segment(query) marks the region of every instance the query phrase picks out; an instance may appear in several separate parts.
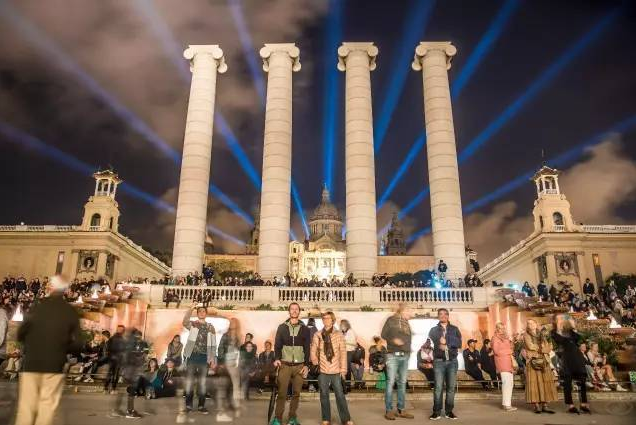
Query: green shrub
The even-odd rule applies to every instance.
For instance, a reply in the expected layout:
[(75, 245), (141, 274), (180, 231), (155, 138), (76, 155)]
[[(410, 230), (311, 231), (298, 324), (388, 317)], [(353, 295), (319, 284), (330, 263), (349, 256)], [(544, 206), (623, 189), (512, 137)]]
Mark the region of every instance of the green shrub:
[(225, 305), (218, 306), (218, 309), (223, 310), (233, 310), (235, 309), (235, 305), (227, 304), (223, 304)]
[(270, 311), (274, 309), (273, 308), (271, 304), (261, 304), (256, 307), (255, 308), (254, 310)]
[(365, 305), (360, 307), (360, 310), (364, 312), (374, 312), (376, 309), (368, 305)]

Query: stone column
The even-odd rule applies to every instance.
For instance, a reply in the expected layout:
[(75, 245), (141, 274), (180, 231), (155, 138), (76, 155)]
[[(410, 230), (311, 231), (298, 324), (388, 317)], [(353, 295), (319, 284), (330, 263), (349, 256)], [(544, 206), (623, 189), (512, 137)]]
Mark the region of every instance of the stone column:
[(172, 270), (174, 276), (184, 276), (191, 272), (201, 272), (203, 259), (206, 230), (214, 112), (217, 73), (224, 73), (227, 69), (222, 50), (216, 45), (191, 45), (184, 52), (184, 57), (189, 60), (192, 77), (184, 140), (176, 217)]
[(370, 72), (376, 68), (375, 60), (379, 49), (370, 42), (345, 42), (338, 48), (338, 69), (346, 73), (345, 149), (346, 183), (346, 240), (347, 274), (352, 273), (356, 279), (364, 279), (368, 281), (377, 271), (377, 234), (375, 178), (373, 129)]
[(457, 155), (448, 76), (451, 58), (456, 54), (457, 50), (450, 42), (421, 42), (416, 48), (412, 68), (417, 71), (422, 71), (423, 80), (424, 113), (427, 141), (427, 153), (429, 177), (433, 245), (436, 264), (442, 258), (448, 266), (447, 278), (456, 279), (466, 275), (466, 260)]
[(293, 43), (282, 43), (280, 44), (267, 44), (259, 51), (263, 61), (263, 68), (268, 74), (264, 136), (262, 179), (260, 213), (260, 227), (258, 259), (258, 271), (262, 278), (266, 280), (284, 276), (289, 270), (289, 250), (291, 174), (292, 138), (292, 71), (300, 71), (299, 50)]

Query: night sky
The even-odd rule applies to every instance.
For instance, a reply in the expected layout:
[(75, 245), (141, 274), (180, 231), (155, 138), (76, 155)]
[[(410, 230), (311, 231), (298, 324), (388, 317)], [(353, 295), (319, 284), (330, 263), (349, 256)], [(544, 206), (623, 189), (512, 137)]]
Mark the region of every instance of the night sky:
[[(189, 44), (220, 44), (230, 69), (217, 80), (216, 109), (229, 125), (215, 124), (210, 182), (251, 216), (260, 197), (254, 181), (242, 168), (236, 154), (242, 151), (260, 179), (265, 112), (258, 86), (267, 80), (257, 51), (266, 42), (295, 42), (301, 51), (302, 70), (294, 74), (293, 178), (307, 217), (318, 203), (325, 174), (325, 144), (333, 140), (333, 199), (344, 214), (344, 74), (335, 70), (338, 45), (343, 41), (373, 41), (378, 47), (377, 69), (371, 73), (376, 143), (382, 117), (388, 125), (376, 158), (376, 192), (379, 199), (424, 128), (421, 74), (410, 69), (414, 48), (419, 41), (452, 41), (458, 50), (449, 73), (451, 87), (464, 72), (461, 92), (453, 92), (453, 110), (458, 152), (464, 152), (460, 167), (462, 198), (465, 207), (562, 154), (572, 153), (556, 165), (565, 172), (562, 181), (576, 221), (594, 224), (636, 223), (636, 2), (590, 1), (384, 1), (354, 0), (189, 1), (147, 0), (131, 1), (17, 0), (0, 2), (0, 200), (0, 224), (80, 224), (83, 205), (94, 186), (89, 170), (112, 165), (129, 186), (117, 194), (122, 213), (120, 231), (146, 247), (170, 251), (175, 216), (164, 207), (176, 204), (179, 169), (169, 152), (181, 153), (189, 89), (187, 65), (180, 52)], [(534, 185), (524, 179), (491, 200), (474, 206), (465, 215), (467, 243), (476, 248), (483, 263), (530, 233)], [(378, 229), (387, 223), (392, 212), (403, 208), (428, 185), (425, 148), (419, 151), (379, 213)], [(240, 240), (248, 240), (250, 225), (211, 194), (208, 224)], [(405, 230), (411, 235), (431, 225), (428, 197), (402, 217)], [(242, 247), (216, 233), (211, 235), (218, 252), (242, 252)], [(410, 245), (411, 253), (431, 253), (429, 235), (424, 234)], [(301, 238), (303, 233), (298, 213), (292, 202), (292, 229)], [(332, 122), (334, 138), (325, 128)]]

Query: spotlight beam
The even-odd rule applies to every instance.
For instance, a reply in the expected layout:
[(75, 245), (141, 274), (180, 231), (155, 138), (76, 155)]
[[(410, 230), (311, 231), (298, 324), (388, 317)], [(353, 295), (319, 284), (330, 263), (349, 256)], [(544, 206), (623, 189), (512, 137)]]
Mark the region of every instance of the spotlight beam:
[[(469, 159), (476, 151), (493, 137), (507, 122), (513, 118), (550, 83), (568, 65), (576, 58), (594, 41), (598, 38), (602, 33), (620, 14), (621, 7), (618, 7), (609, 12), (578, 40), (573, 44), (554, 62), (512, 103), (475, 138), (469, 144), (458, 156), (458, 161), (460, 165)], [(428, 186), (415, 196), (399, 214), (403, 216), (407, 214), (429, 195)]]
[[(71, 155), (55, 147), (44, 142), (32, 135), (26, 133), (4, 122), (0, 122), (0, 134), (4, 135), (4, 139), (55, 161), (70, 169), (91, 178), (97, 167), (86, 163)], [(121, 191), (158, 209), (173, 214), (177, 212), (174, 206), (128, 183), (124, 182), (119, 186)], [(245, 246), (245, 242), (211, 225), (207, 225), (208, 229), (211, 233), (228, 240), (241, 246)]]
[(337, 69), (334, 63), (333, 55), (342, 39), (342, 19), (344, 0), (329, 0), (329, 13), (327, 19), (323, 66), (325, 67), (324, 71), (324, 77), (325, 95), (323, 99), (322, 121), (323, 139), (323, 180), (333, 197), (334, 191), (333, 178), (336, 160), (335, 155), (335, 146), (337, 138), (336, 131), (337, 127), (338, 113), (338, 107), (340, 96), (340, 82)]
[[(175, 163), (180, 164), (181, 156), (161, 138), (142, 120), (105, 89), (94, 79), (88, 74), (54, 43), (4, 1), (0, 6), (0, 16), (4, 16), (28, 41), (36, 46), (41, 50), (54, 62), (80, 82), (88, 90), (112, 110), (115, 115), (130, 126)], [(249, 218), (249, 222), (254, 222), (245, 212), (236, 208), (236, 203), (224, 204), (240, 217)], [(223, 199), (229, 199), (228, 195), (224, 195)]]
[[(616, 133), (622, 133), (636, 127), (636, 114), (594, 135), (585, 141), (546, 161), (549, 166), (556, 167), (563, 167), (572, 163), (584, 155), (587, 149), (603, 141), (609, 134)], [(491, 192), (472, 202), (463, 208), (464, 214), (468, 214), (501, 198), (513, 191), (519, 188), (528, 182), (536, 172), (536, 169), (532, 169), (518, 176), (506, 183), (500, 186)], [(416, 232), (407, 238), (407, 243), (410, 243), (424, 235), (430, 233), (430, 227), (428, 227)]]
[(506, 124), (512, 119), (529, 103), (537, 97), (560, 73), (565, 68), (583, 53), (616, 19), (620, 14), (620, 8), (615, 8), (594, 25), (593, 27), (574, 43), (554, 62), (511, 104), (476, 137), (461, 151), (458, 157), (459, 163), (463, 163), (472, 156), (484, 145)]
[(242, 48), (244, 52), (253, 81), (257, 92), (263, 105), (265, 101), (265, 85), (261, 68), (254, 52), (253, 44), (250, 33), (246, 24), (240, 0), (228, 0), (228, 5), (238, 33)]
[[(191, 75), (182, 57), (181, 47), (174, 47), (179, 45), (170, 29), (149, 0), (135, 0), (138, 4), (136, 10), (145, 21), (159, 40), (164, 52), (176, 67), (183, 82), (188, 85), (191, 79)], [(260, 176), (242, 147), (227, 121), (221, 113), (217, 112), (215, 116), (215, 130), (219, 130), (226, 144), (244, 172), (248, 177), (250, 181), (260, 192), (261, 188), (261, 180)], [(228, 0), (231, 12), (236, 23), (244, 54), (247, 59), (253, 79), (262, 101), (264, 101), (264, 84), (250, 36), (244, 21), (240, 2), (236, 0)], [(307, 223), (302, 207), (302, 203), (298, 191), (291, 190), (294, 203), (303, 223)], [(227, 201), (231, 201), (227, 195), (223, 195), (220, 199)], [(241, 215), (249, 217), (244, 211)], [(238, 206), (233, 201), (231, 205)], [(211, 191), (213, 195), (217, 192)], [(297, 240), (294, 234), (293, 239)], [(308, 229), (305, 224), (304, 229)]]
[(388, 85), (384, 95), (384, 99), (375, 126), (374, 136), (375, 144), (374, 148), (376, 155), (383, 144), (391, 119), (400, 97), (408, 74), (411, 68), (410, 64), (413, 54), (413, 47), (421, 38), (425, 30), (435, 5), (435, 0), (413, 0), (412, 4), (406, 16), (406, 21), (403, 26), (404, 30), (401, 37), (401, 41), (397, 44), (399, 47), (393, 58), (392, 63), (397, 64), (393, 71)]
[(490, 51), (505, 28), (511, 17), (518, 9), (521, 4), (521, 0), (506, 0), (491, 23), (486, 32), (483, 34), (478, 43), (468, 58), (451, 87), (451, 96), (453, 100), (458, 97), (473, 75), (480, 64)]
[[(479, 65), (487, 55), (494, 45), (503, 31), (511, 17), (521, 4), (521, 0), (506, 0), (470, 55), (451, 87), (451, 95), (452, 99), (456, 99), (467, 84)], [(389, 184), (382, 194), (378, 206), (378, 210), (388, 200), (393, 191), (424, 146), (426, 135), (423, 130), (409, 150), (406, 158), (392, 178)]]

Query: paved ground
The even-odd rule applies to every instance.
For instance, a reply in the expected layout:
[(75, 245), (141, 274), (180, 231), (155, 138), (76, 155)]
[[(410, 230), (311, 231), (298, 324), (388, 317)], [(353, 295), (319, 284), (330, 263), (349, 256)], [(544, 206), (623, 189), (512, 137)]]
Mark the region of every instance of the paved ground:
[[(562, 402), (555, 403), (553, 407), (558, 413), (554, 415), (536, 415), (529, 410), (521, 400), (515, 402), (521, 408), (515, 413), (505, 413), (499, 410), (499, 398), (477, 398), (464, 395), (457, 399), (455, 412), (460, 418), (456, 423), (469, 423), (473, 425), (491, 425), (495, 422), (518, 425), (524, 424), (535, 425), (633, 425), (636, 418), (636, 403), (633, 396), (622, 400), (617, 397), (611, 397), (605, 400), (592, 402), (593, 415), (575, 415), (565, 414)], [(177, 399), (164, 399), (148, 401), (139, 398), (136, 403), (138, 410), (145, 413), (144, 418), (137, 420), (108, 417), (115, 397), (94, 393), (78, 393), (66, 392), (57, 418), (58, 424), (71, 425), (96, 425), (134, 422), (156, 425), (175, 424), (177, 405)], [(356, 424), (360, 425), (389, 423), (382, 417), (384, 409), (382, 399), (354, 399), (350, 401), (351, 414)], [(243, 425), (266, 425), (267, 401), (262, 399), (247, 402), (241, 412), (241, 416), (232, 423)], [(398, 420), (396, 424), (405, 423), (420, 424), (427, 420), (432, 404), (429, 396), (413, 401), (409, 401), (407, 407), (416, 417), (414, 421)], [(14, 387), (0, 387), (3, 392), (0, 401), (0, 425), (11, 424), (10, 417), (15, 406)], [(303, 425), (320, 425), (320, 408), (318, 399), (302, 400), (300, 414)], [(194, 414), (192, 423), (201, 424), (216, 423), (212, 415), (206, 416)], [(334, 414), (334, 425), (339, 423), (333, 401), (331, 410)], [(443, 418), (440, 423), (449, 421)]]

